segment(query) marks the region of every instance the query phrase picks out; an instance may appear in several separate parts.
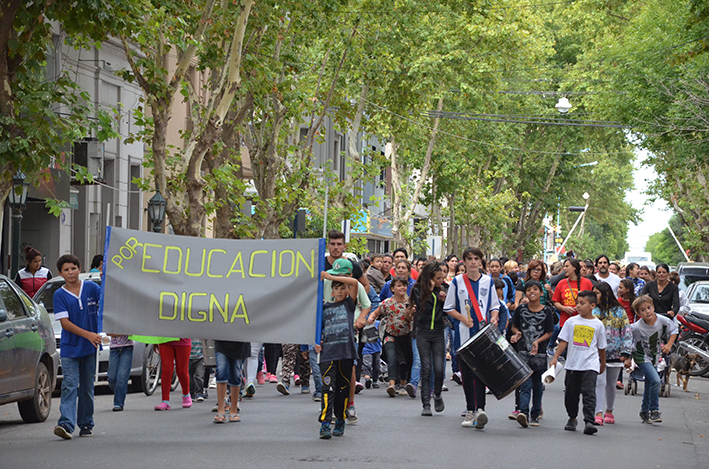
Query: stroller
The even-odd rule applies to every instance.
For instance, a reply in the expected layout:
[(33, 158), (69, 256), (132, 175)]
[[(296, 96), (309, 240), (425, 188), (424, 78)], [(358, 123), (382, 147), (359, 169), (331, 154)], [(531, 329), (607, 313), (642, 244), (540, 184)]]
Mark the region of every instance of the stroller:
[[(668, 364), (669, 362), (669, 355), (662, 354), (656, 368), (660, 379), (660, 384), (659, 397), (670, 397), (671, 393), (671, 385), (669, 381), (670, 369)], [(646, 381), (642, 369), (636, 366), (633, 360), (629, 373), (627, 383), (624, 389), (625, 396), (629, 394), (633, 395), (637, 394), (637, 383)]]

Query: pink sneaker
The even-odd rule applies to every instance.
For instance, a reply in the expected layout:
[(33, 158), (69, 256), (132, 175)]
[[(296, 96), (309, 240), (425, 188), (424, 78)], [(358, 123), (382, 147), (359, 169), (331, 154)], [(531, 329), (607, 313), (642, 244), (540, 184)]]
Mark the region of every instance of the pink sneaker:
[(294, 377), (294, 386), (300, 386), (301, 382), (300, 378), (298, 374), (295, 374)]
[(185, 408), (189, 408), (191, 407), (193, 403), (190, 395), (186, 395), (188, 396), (183, 396), (182, 401), (182, 407)]
[(256, 377), (257, 381), (258, 384), (261, 385), (265, 384), (265, 378), (263, 372), (258, 372)]
[(603, 417), (597, 415), (595, 418), (594, 425), (602, 426), (604, 425), (604, 421)]
[(278, 380), (276, 376), (277, 375), (271, 374), (269, 379), (269, 383), (274, 384), (278, 383)]
[(168, 402), (161, 402), (160, 404), (154, 407), (154, 410), (159, 411), (163, 411), (170, 410), (171, 408)]
[(604, 422), (607, 424), (615, 424), (615, 422), (614, 415), (610, 413), (606, 413), (604, 416)]

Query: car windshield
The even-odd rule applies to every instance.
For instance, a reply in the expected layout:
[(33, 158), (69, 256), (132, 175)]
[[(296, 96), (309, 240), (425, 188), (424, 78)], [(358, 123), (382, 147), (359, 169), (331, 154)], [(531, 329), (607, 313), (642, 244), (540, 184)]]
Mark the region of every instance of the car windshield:
[[(35, 302), (43, 304), (48, 313), (52, 314), (54, 313), (53, 300), (54, 293), (66, 283), (62, 280), (60, 281), (52, 282), (48, 282), (39, 294), (34, 298)], [(92, 279), (91, 280), (100, 285), (100, 279)]]
[(684, 273), (680, 275), (680, 283), (678, 286), (680, 290), (685, 291), (687, 290), (689, 286), (698, 281), (705, 280), (709, 280), (709, 276), (705, 275), (697, 276), (699, 275), (685, 275)]
[(709, 303), (709, 285), (698, 285), (695, 289), (690, 300), (691, 303)]

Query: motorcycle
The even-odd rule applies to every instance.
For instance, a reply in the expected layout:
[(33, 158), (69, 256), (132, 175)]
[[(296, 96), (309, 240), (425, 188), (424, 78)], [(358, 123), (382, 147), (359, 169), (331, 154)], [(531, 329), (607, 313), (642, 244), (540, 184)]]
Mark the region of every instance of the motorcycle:
[(690, 376), (701, 376), (709, 373), (709, 317), (705, 316), (700, 313), (691, 313), (692, 312), (683, 315), (678, 313), (677, 318), (681, 326), (677, 342), (677, 350), (680, 354), (691, 353), (699, 355), (699, 358), (690, 372)]

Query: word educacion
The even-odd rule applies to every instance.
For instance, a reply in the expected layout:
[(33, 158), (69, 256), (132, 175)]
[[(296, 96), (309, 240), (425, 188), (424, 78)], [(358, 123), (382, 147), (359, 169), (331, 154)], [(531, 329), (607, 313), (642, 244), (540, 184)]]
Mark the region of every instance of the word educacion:
[[(230, 253), (221, 248), (194, 250), (177, 246), (166, 246), (148, 243), (140, 243), (134, 238), (129, 238), (118, 250), (119, 254), (112, 256), (111, 261), (121, 269), (125, 269), (124, 262), (135, 258), (140, 261), (140, 270), (146, 273), (176, 275), (184, 274), (190, 277), (229, 278), (233, 275), (244, 279), (248, 276), (252, 278), (265, 278), (268, 274), (255, 272), (254, 268), (260, 266), (263, 272), (263, 266), (268, 266), (267, 271), (271, 278), (280, 277), (299, 277), (303, 266), (313, 279), (316, 273), (315, 250), (310, 250), (308, 261), (300, 251), (287, 250), (256, 250), (247, 255), (246, 266), (242, 252)], [(216, 269), (211, 266), (216, 259), (222, 269)], [(230, 265), (229, 270), (225, 269), (225, 265)], [(224, 258), (230, 262), (224, 263)]]

